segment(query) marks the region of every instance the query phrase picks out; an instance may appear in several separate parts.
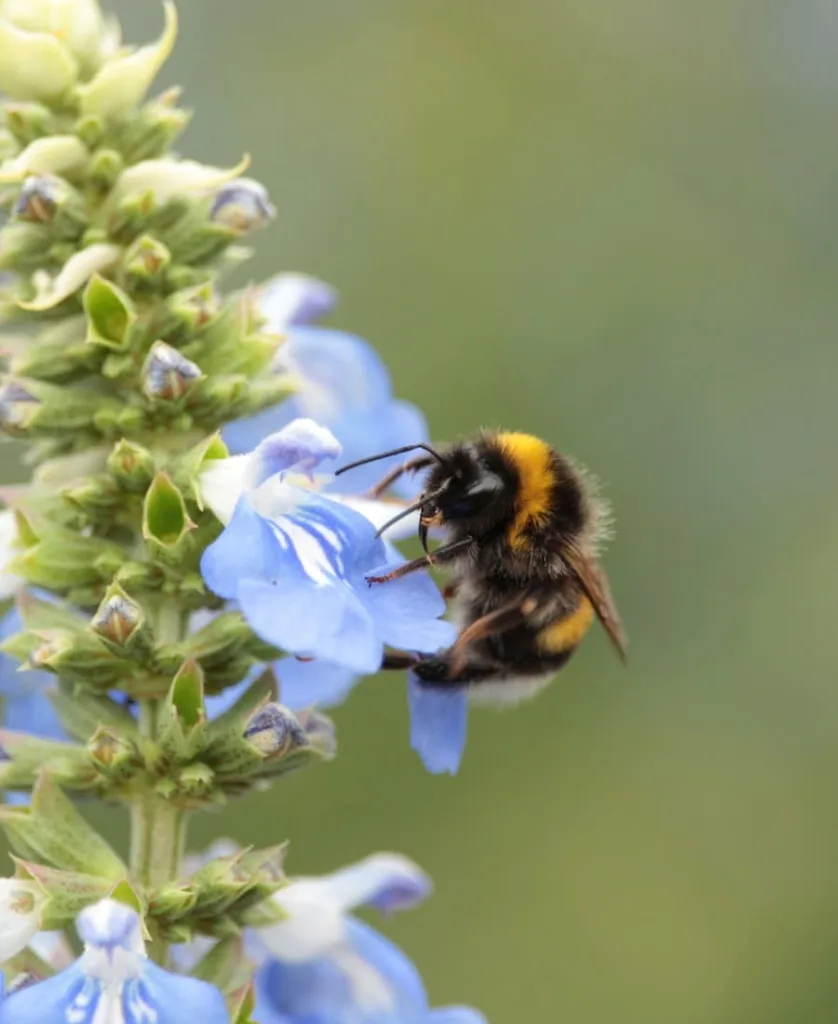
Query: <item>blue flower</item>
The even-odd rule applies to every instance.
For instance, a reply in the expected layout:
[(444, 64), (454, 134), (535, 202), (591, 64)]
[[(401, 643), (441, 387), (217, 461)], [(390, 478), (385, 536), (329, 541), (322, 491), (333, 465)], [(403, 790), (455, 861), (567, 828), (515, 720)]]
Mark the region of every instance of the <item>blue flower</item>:
[(485, 1024), (483, 1016), (467, 1007), (430, 1010), (422, 979), (411, 962), (395, 945), (348, 913), (357, 906), (369, 906), (385, 913), (414, 906), (430, 893), (430, 879), (409, 859), (392, 854), (379, 854), (328, 876), (293, 880), (274, 897), (286, 913), (286, 920), (259, 931), (257, 942), (270, 953), (256, 974), (256, 1015), (262, 1024)]
[[(19, 671), (19, 662), (0, 651), (0, 697), (3, 703), (3, 724), (6, 728), (17, 731), (24, 731), (49, 738), (62, 739), (66, 738), (46, 692), (54, 685), (54, 678), (50, 673), (36, 670)], [(24, 629), (19, 612), (15, 607), (0, 622), (0, 640), (4, 641)]]
[(77, 919), (78, 934), (84, 944), (84, 952), (76, 962), (51, 978), (13, 992), (0, 1005), (0, 1024), (95, 1024), (114, 1021), (123, 1024), (178, 1024), (185, 1020), (200, 1020), (201, 1024), (229, 1024), (229, 1015), (221, 993), (206, 982), (172, 974), (147, 959), (141, 935), (141, 922), (136, 912), (121, 903), (107, 899), (86, 908)]
[[(390, 379), (384, 364), (371, 345), (359, 337), (339, 330), (305, 326), (331, 308), (336, 294), (320, 281), (295, 275), (281, 275), (265, 288), (261, 306), (272, 330), (287, 335), (277, 355), (275, 370), (292, 376), (299, 390), (278, 406), (226, 427), (223, 437), (232, 452), (249, 451), (270, 433), (277, 431), (299, 417), (312, 418), (328, 428), (340, 442), (347, 463), (381, 451), (429, 440), (425, 418), (414, 405), (394, 398)], [(395, 457), (354, 470), (341, 484), (359, 493), (369, 490), (400, 458)], [(395, 486), (403, 494), (415, 493), (416, 483), (405, 477)]]
[(412, 674), (408, 672), (408, 697), (411, 746), (419, 755), (427, 770), (434, 774), (448, 773), (455, 774), (459, 767), (467, 739), (468, 696), (465, 689), (453, 688), (449, 690), (423, 687)]
[(455, 627), (438, 619), (445, 609), (444, 601), (429, 576), (414, 572), (383, 587), (370, 587), (365, 577), (385, 572), (403, 561), (392, 545), (377, 537), (374, 522), (354, 509), (303, 486), (323, 459), (334, 458), (341, 450), (331, 433), (309, 420), (297, 420), (260, 444), (252, 456), (225, 460), (201, 475), (202, 497), (225, 522), (231, 504), (236, 501), (223, 534), (205, 550), (200, 566), (208, 587), (220, 597), (237, 602), (254, 631), (267, 642), (295, 655), (322, 659), (362, 674), (378, 671), (385, 646), (431, 653), (453, 642)]

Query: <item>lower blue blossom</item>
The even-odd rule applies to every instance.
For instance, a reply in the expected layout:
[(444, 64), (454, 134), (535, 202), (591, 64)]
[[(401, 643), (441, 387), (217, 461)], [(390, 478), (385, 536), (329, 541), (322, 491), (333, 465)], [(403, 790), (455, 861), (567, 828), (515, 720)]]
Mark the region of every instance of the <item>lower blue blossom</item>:
[(0, 1005), (0, 1024), (180, 1024), (184, 1021), (199, 1021), (203, 1024), (229, 1024), (229, 1015), (221, 993), (206, 982), (169, 973), (147, 958), (141, 934), (141, 922), (136, 912), (123, 904), (107, 899), (86, 908), (77, 919), (77, 930), (85, 949), (77, 961), (51, 978), (14, 991)]
[[(276, 432), (299, 417), (310, 417), (328, 428), (340, 442), (346, 463), (383, 451), (429, 440), (425, 418), (413, 404), (393, 398), (389, 373), (373, 347), (363, 339), (346, 332), (307, 325), (328, 310), (336, 297), (321, 281), (296, 275), (281, 275), (267, 286), (262, 296), (262, 309), (272, 330), (287, 335), (277, 355), (276, 372), (290, 374), (295, 380), (297, 392), (278, 406), (226, 427), (223, 436), (232, 452), (249, 451), (270, 433)], [(353, 493), (361, 493), (373, 487), (400, 459), (396, 457), (356, 469), (340, 486), (351, 486)], [(406, 476), (395, 487), (402, 494), (415, 494), (417, 484)]]
[(254, 952), (269, 951), (256, 976), (256, 1018), (263, 1024), (485, 1024), (483, 1016), (468, 1007), (430, 1009), (421, 976), (406, 955), (376, 931), (348, 913), (358, 906), (374, 907), (382, 912), (410, 908), (430, 893), (430, 880), (409, 859), (391, 854), (378, 854), (329, 876), (293, 880), (274, 897), (286, 913), (286, 920), (259, 931)]
[(323, 659), (361, 674), (379, 670), (385, 645), (431, 653), (453, 642), (455, 627), (439, 619), (446, 607), (433, 581), (425, 573), (415, 573), (381, 587), (370, 587), (365, 577), (386, 572), (403, 561), (397, 551), (378, 536), (370, 519), (342, 503), (286, 481), (285, 474), (303, 471), (310, 476), (320, 459), (335, 457), (334, 437), (307, 420), (297, 420), (261, 444), (246, 472), (245, 486), (223, 533), (204, 553), (200, 567), (208, 587), (220, 597), (237, 602), (254, 631), (267, 642), (296, 655)]

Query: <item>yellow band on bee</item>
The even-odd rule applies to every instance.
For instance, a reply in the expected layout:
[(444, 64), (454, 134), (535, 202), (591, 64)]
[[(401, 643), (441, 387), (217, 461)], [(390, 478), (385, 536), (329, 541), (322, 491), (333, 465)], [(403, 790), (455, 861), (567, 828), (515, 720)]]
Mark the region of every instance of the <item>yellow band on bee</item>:
[(509, 530), (508, 538), (511, 547), (520, 548), (526, 544), (525, 532), (528, 526), (545, 521), (549, 515), (551, 498), (556, 482), (553, 451), (547, 443), (532, 435), (510, 432), (498, 434), (499, 445), (515, 467), (519, 476), (515, 518)]
[(539, 650), (545, 653), (556, 654), (573, 648), (579, 644), (591, 625), (594, 617), (594, 609), (587, 597), (581, 596), (579, 606), (568, 615), (544, 628), (539, 633), (537, 639)]

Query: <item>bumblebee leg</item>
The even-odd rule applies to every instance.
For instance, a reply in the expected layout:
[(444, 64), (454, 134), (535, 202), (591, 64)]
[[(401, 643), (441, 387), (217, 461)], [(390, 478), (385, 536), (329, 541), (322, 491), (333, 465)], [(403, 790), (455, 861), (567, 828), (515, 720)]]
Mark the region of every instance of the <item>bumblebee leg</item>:
[(370, 498), (378, 498), (397, 480), (406, 472), (414, 472), (429, 467), (434, 463), (434, 459), (428, 456), (420, 456), (409, 460), (399, 466), (395, 467), (389, 472), (365, 495)]
[(381, 670), (402, 670), (409, 669), (416, 665), (420, 659), (415, 655), (409, 654), (405, 652), (385, 652), (381, 666)]
[(383, 576), (369, 576), (365, 578), (369, 585), (388, 582), (429, 566), (442, 565), (461, 555), (473, 543), (470, 537), (442, 546), (431, 553), (407, 562)]
[(458, 687), (491, 679), (502, 674), (502, 666), (485, 660), (470, 658), (460, 667), (458, 672), (453, 673), (449, 650), (438, 655), (422, 659), (412, 666), (412, 671), (421, 686), (430, 689), (454, 689)]
[(476, 642), (494, 634), (506, 632), (521, 625), (537, 606), (537, 598), (523, 591), (516, 598), (492, 612), (474, 621), (460, 633), (455, 643), (447, 652), (451, 677), (458, 677), (465, 668), (469, 660), (469, 647)]

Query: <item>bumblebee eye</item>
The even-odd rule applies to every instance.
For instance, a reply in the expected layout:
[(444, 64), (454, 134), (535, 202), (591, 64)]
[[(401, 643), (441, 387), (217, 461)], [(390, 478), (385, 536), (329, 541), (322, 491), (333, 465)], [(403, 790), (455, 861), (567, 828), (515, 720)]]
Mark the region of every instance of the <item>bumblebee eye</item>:
[(444, 513), (448, 518), (460, 518), (476, 515), (483, 511), (495, 500), (502, 490), (504, 484), (499, 477), (494, 474), (488, 473), (459, 494), (445, 502)]

